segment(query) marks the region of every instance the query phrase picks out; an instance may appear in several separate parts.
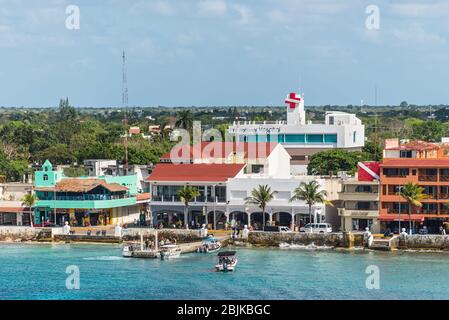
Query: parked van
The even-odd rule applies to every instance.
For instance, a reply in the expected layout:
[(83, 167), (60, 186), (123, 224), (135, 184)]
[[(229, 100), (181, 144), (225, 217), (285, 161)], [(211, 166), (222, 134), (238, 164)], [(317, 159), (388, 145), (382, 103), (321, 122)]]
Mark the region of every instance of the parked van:
[(308, 224), (307, 224), (303, 227), (300, 228), (300, 232), (313, 233), (331, 233), (332, 231), (332, 227), (330, 224), (326, 223), (310, 223)]
[(291, 231), (288, 227), (282, 226), (265, 226), (264, 231), (267, 232), (283, 232), (283, 233), (287, 232), (291, 232)]

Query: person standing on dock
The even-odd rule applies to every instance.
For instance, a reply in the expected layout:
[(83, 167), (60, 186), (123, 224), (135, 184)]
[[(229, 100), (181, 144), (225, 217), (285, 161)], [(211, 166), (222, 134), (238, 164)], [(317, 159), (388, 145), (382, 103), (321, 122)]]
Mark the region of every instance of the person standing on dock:
[(236, 233), (236, 220), (233, 218), (232, 217), (231, 223), (232, 237), (234, 237)]

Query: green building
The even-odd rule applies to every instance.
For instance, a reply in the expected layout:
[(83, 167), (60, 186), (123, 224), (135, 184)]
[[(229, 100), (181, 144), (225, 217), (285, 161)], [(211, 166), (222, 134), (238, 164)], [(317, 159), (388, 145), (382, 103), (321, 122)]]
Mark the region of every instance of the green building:
[(47, 159), (39, 171), (35, 172), (34, 189), (38, 199), (35, 208), (35, 224), (39, 225), (43, 223), (57, 224), (61, 225), (68, 220), (72, 226), (88, 226), (109, 225), (131, 223), (138, 219), (144, 218), (149, 200), (149, 194), (138, 194), (137, 182), (137, 175), (118, 176), (83, 177), (75, 178), (65, 177), (62, 170), (55, 170)]

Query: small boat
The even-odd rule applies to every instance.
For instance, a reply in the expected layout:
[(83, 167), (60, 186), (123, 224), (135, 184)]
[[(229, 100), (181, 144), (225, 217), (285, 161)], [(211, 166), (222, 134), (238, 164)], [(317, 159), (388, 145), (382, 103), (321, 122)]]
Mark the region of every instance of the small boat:
[(163, 260), (172, 258), (176, 258), (180, 256), (181, 252), (181, 250), (179, 246), (175, 245), (163, 245), (165, 246), (161, 246), (160, 255), (161, 259)]
[(128, 258), (153, 258), (151, 259), (157, 258), (160, 256), (157, 244), (157, 234), (156, 232), (155, 239), (155, 247), (153, 248), (145, 248), (143, 240), (143, 236), (141, 233), (141, 239), (140, 244), (138, 243), (129, 243), (124, 245), (122, 251), (122, 256)]
[(238, 262), (238, 260), (235, 255), (236, 255), (236, 251), (226, 251), (218, 253), (218, 264), (216, 264), (215, 269), (216, 267), (216, 271), (226, 272), (230, 271), (234, 271), (235, 268)]
[(209, 237), (205, 239), (204, 239), (202, 244), (197, 248), (197, 252), (202, 253), (212, 253), (217, 252), (221, 249), (222, 245), (220, 241), (213, 237)]

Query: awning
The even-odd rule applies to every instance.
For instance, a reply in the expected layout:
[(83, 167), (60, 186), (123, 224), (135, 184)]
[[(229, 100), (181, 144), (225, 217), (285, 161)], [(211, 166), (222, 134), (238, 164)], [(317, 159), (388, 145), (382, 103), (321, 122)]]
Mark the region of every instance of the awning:
[[(412, 214), (410, 218), (408, 214), (401, 214), (400, 217), (400, 221), (410, 221), (423, 222), (425, 217), (424, 215)], [(379, 221), (399, 221), (399, 217), (398, 214), (380, 214), (378, 218)]]

